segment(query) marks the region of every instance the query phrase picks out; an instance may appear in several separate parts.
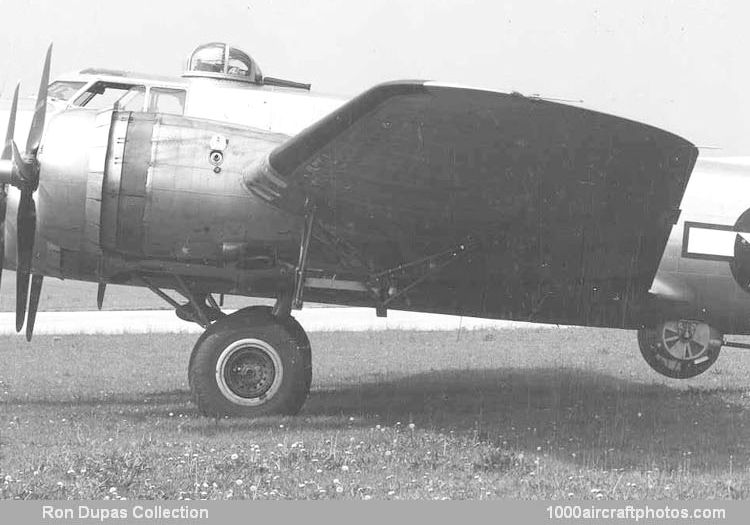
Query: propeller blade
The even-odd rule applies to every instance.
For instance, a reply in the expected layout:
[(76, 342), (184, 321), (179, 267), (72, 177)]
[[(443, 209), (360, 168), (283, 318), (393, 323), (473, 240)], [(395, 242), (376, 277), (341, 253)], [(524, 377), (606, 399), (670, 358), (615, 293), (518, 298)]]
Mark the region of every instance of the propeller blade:
[(41, 290), (43, 281), (43, 275), (34, 274), (31, 279), (30, 294), (28, 309), (28, 316), (26, 324), (26, 339), (29, 343), (32, 338), (38, 306), (41, 294)]
[(46, 56), (39, 88), (35, 110), (26, 145), (26, 151), (27, 155), (36, 154), (41, 142), (45, 122), (47, 97), (51, 60), (52, 48), (52, 44), (49, 45)]
[[(0, 159), (5, 160), (12, 159), (13, 153), (13, 142), (18, 102), (20, 83), (16, 85), (10, 110), (5, 139), (2, 150), (0, 153)], [(7, 207), (7, 190), (5, 184), (0, 184), (0, 285), (2, 280), (2, 272), (4, 268), (5, 238), (5, 222)]]
[(5, 242), (5, 221), (7, 209), (7, 190), (5, 185), (0, 185), (0, 285), (2, 281), (2, 272), (4, 268)]
[(16, 280), (16, 331), (20, 332), (23, 327), (26, 313), (29, 285), (30, 274), (19, 271), (18, 270)]
[(17, 279), (16, 302), (16, 329), (19, 333), (24, 323), (29, 287), (29, 279), (31, 271), (31, 265), (36, 226), (36, 208), (32, 192), (27, 190), (22, 190), (18, 205), (17, 222)]
[(98, 285), (97, 298), (97, 303), (98, 311), (102, 309), (106, 288), (106, 283), (102, 282), (101, 281)]
[(2, 274), (4, 267), (5, 243), (5, 220), (7, 209), (7, 191), (5, 185), (0, 185), (0, 285), (2, 281)]
[(17, 268), (19, 272), (31, 273), (31, 262), (36, 229), (36, 205), (31, 191), (26, 191), (22, 190), (18, 204), (17, 221), (18, 234), (17, 235)]
[(14, 134), (18, 102), (20, 83), (16, 85), (12, 101), (6, 133), (5, 141), (3, 147), (2, 154), (0, 154), (0, 159), (10, 159), (12, 156), (12, 148), (11, 144), (14, 138)]

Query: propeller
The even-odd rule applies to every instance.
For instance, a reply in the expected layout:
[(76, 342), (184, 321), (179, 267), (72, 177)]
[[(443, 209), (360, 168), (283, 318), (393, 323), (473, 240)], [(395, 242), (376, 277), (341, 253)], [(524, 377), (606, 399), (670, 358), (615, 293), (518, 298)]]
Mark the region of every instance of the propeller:
[[(14, 93), (11, 106), (5, 140), (2, 151), (0, 154), (0, 161), (8, 161), (12, 162), (13, 148), (12, 143), (14, 134), (20, 84), (17, 84)], [(0, 284), (2, 277), (2, 272), (4, 265), (5, 241), (5, 222), (7, 203), (7, 196), (6, 183), (0, 184)]]
[[(36, 206), (33, 196), (39, 184), (40, 165), (38, 158), (46, 117), (46, 107), (52, 49), (51, 43), (47, 51), (32, 121), (26, 143), (25, 151), (21, 153), (14, 139), (14, 134), (18, 97), (18, 87), (16, 87), (10, 113), (6, 137), (0, 161), (0, 185), (2, 189), (0, 199), (0, 215), (4, 224), (7, 197), (6, 184), (10, 184), (18, 188), (20, 192), (17, 214), (17, 233), (16, 329), (19, 333), (23, 327), (28, 307), (28, 319), (26, 333), (27, 340), (31, 339), (42, 286), (43, 276), (35, 275), (31, 278), (34, 239), (36, 232)], [(0, 236), (3, 249), (0, 253), (4, 259), (4, 227)]]

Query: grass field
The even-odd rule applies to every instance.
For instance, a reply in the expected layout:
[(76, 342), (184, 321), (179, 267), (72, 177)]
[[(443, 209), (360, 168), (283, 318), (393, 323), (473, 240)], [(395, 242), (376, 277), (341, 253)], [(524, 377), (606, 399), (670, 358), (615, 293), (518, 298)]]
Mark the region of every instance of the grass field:
[(170, 498), (357, 499), (528, 498), (584, 499), (747, 498), (750, 493), (750, 355), (729, 351), (705, 375), (683, 383), (659, 377), (639, 356), (634, 333), (612, 330), (546, 329), (434, 333), (400, 332), (352, 333), (313, 333), (314, 379), (310, 398), (299, 417), (217, 421), (199, 417), (190, 402), (186, 378), (187, 359), (195, 337), (169, 335), (36, 337), (32, 347), (15, 337), (2, 340), (0, 376), (0, 498)]

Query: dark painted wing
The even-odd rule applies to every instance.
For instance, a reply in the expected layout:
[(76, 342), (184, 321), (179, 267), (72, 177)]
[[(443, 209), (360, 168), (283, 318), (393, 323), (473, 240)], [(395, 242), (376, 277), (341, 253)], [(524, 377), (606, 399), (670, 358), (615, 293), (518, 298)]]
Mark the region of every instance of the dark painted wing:
[(400, 82), (374, 87), (277, 148), (248, 178), (248, 186), (275, 205), (299, 213), (307, 196), (315, 200), (322, 223), (357, 251), (370, 269), (381, 270), (439, 252), (471, 235), (481, 248), (466, 260), (447, 269), (410, 292), (399, 307), (425, 310), (542, 321), (621, 326), (630, 325), (651, 284), (698, 152), (687, 140), (650, 126), (609, 115), (523, 96), (419, 82)]

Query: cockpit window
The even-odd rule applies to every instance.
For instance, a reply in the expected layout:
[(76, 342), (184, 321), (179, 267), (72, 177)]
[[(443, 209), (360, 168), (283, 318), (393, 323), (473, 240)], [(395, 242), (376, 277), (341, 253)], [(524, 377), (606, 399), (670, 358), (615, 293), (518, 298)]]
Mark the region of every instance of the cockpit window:
[(139, 112), (144, 110), (145, 95), (146, 89), (142, 86), (134, 86), (122, 97), (116, 102), (116, 109), (123, 111), (134, 111)]
[(48, 86), (48, 97), (55, 99), (68, 101), (81, 87), (85, 86), (85, 82), (67, 81), (55, 81)]
[(106, 82), (97, 82), (90, 87), (75, 100), (74, 105), (79, 106), (96, 109), (111, 109), (135, 87), (145, 89), (143, 86), (135, 86), (131, 84), (126, 84)]
[(150, 90), (150, 99), (148, 111), (159, 113), (166, 113), (182, 115), (184, 111), (186, 92), (185, 90), (153, 87)]

